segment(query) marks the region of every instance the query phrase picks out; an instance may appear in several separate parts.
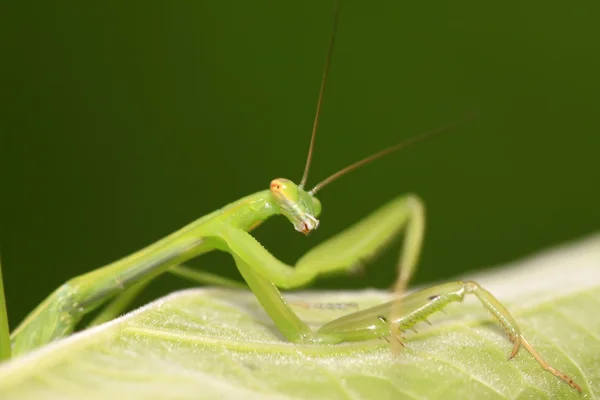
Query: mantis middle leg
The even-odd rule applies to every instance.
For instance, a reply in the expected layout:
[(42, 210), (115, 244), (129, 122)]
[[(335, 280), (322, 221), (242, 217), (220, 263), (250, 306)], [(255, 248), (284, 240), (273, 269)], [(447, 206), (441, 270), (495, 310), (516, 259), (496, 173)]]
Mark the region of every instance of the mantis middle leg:
[(350, 270), (356, 265), (376, 255), (397, 236), (405, 232), (404, 242), (398, 260), (398, 280), (395, 286), (398, 292), (402, 291), (415, 271), (420, 253), (424, 232), (424, 207), (422, 201), (414, 195), (407, 195), (396, 198), (357, 223), (311, 250), (298, 260), (295, 267), (284, 264), (267, 251), (255, 238), (245, 231), (233, 228), (224, 229), (217, 235), (224, 241), (220, 249), (232, 254), (241, 273), (261, 304), (280, 330), (288, 340), (295, 342), (305, 339), (309, 328), (301, 322), (282, 297), (277, 288), (292, 289), (304, 286), (319, 275)]

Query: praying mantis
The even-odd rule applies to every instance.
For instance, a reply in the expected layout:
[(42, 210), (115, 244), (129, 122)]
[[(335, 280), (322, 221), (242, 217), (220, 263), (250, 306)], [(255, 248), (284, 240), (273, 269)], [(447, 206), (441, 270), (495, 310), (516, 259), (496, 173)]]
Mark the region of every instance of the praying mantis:
[[(296, 231), (307, 235), (318, 228), (322, 204), (315, 195), (332, 182), (354, 170), (415, 143), (458, 127), (458, 123), (416, 136), (372, 155), (344, 168), (317, 184), (312, 189), (306, 190), (326, 81), (332, 56), (339, 13), (336, 1), (332, 29), (318, 99), (306, 164), (299, 185), (286, 178), (273, 178), (268, 188), (242, 198), (204, 216), (162, 239), (120, 260), (70, 280), (59, 287), (36, 308), (25, 319), (12, 333), (0, 330), (0, 344), (10, 339), (10, 351), (15, 355), (24, 354), (73, 332), (84, 316), (104, 305), (105, 309), (97, 316), (94, 324), (115, 317), (149, 281), (166, 272), (195, 277), (199, 281), (231, 286), (235, 284), (222, 278), (190, 270), (180, 264), (205, 253), (216, 250), (229, 253), (246, 283), (282, 335), (291, 342), (321, 345), (334, 345), (344, 342), (386, 338), (395, 352), (400, 351), (402, 333), (451, 303), (460, 302), (468, 295), (474, 295), (504, 328), (513, 346), (510, 358), (514, 357), (522, 346), (535, 358), (542, 368), (563, 380), (580, 393), (582, 388), (568, 376), (547, 363), (522, 334), (516, 321), (509, 312), (489, 291), (472, 281), (458, 281), (440, 284), (409, 294), (405, 291), (417, 267), (425, 230), (425, 208), (421, 199), (414, 194), (403, 195), (391, 200), (368, 216), (308, 252), (293, 267), (278, 260), (251, 235), (252, 231), (272, 216), (280, 215), (288, 219)], [(337, 318), (314, 331), (299, 318), (281, 294), (279, 289), (294, 289), (304, 287), (322, 275), (351, 271), (359, 264), (383, 251), (400, 234), (405, 234), (397, 262), (398, 277), (394, 285), (392, 301)]]

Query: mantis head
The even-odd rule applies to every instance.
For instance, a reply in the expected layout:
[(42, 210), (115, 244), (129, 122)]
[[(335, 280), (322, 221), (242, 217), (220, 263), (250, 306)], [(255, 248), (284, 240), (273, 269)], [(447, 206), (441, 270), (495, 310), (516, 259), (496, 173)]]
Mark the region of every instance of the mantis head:
[(290, 180), (282, 178), (276, 178), (270, 184), (270, 191), (273, 198), (280, 208), (282, 213), (294, 226), (297, 231), (307, 234), (318, 227), (319, 223), (318, 217), (321, 211), (321, 202), (315, 197), (300, 187)]

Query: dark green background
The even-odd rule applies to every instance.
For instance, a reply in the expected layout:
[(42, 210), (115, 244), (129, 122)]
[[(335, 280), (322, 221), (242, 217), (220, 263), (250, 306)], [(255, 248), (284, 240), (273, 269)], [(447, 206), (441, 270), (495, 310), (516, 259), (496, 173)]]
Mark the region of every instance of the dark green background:
[[(63, 281), (126, 255), (205, 214), (248, 193), (264, 189), (272, 178), (282, 176), (297, 180), (302, 173), (331, 22), (331, 2), (213, 1), (182, 2), (15, 2), (4, 6), (1, 105), (2, 161), (2, 257), (12, 326)], [(342, 1), (341, 19), (310, 182), (314, 183), (348, 163), (411, 135), (460, 119), (476, 108), (480, 117), (466, 127), (376, 163), (335, 183), (320, 194), (324, 207), (320, 229), (308, 238), (294, 231), (284, 218), (275, 218), (255, 233), (281, 259), (291, 263), (307, 250), (393, 197), (411, 191), (420, 194), (428, 206), (428, 230), (417, 282), (425, 282), (508, 261), (597, 231), (600, 222), (598, 152), (600, 145), (600, 30), (598, 1), (568, 3), (543, 1), (492, 3), (472, 0), (460, 2)], [(317, 287), (388, 287), (394, 279), (395, 251), (389, 251), (360, 276), (323, 279)], [(238, 275), (229, 257), (219, 254), (197, 259), (195, 264), (231, 276)], [(145, 300), (190, 284), (165, 276), (145, 293)]]

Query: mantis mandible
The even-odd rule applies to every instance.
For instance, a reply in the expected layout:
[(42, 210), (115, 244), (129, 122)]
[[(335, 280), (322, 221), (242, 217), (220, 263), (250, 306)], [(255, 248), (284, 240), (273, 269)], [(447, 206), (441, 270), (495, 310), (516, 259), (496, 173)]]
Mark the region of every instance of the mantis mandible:
[[(273, 215), (281, 215), (288, 219), (297, 231), (307, 235), (317, 228), (322, 205), (315, 195), (324, 187), (338, 178), (364, 165), (417, 142), (460, 125), (456, 124), (422, 134), (388, 148), (346, 167), (325, 179), (309, 190), (305, 189), (312, 157), (325, 85), (334, 45), (339, 12), (336, 2), (331, 34), (318, 99), (307, 160), (300, 184), (281, 178), (271, 180), (269, 188), (239, 199), (197, 220), (164, 238), (129, 256), (103, 267), (72, 279), (62, 285), (48, 297), (10, 334), (12, 354), (19, 355), (72, 333), (84, 315), (112, 300), (96, 319), (97, 323), (117, 316), (134, 296), (152, 279), (165, 272), (175, 273), (206, 283), (234, 286), (240, 285), (219, 277), (189, 269), (181, 264), (190, 259), (214, 250), (230, 253), (246, 283), (285, 338), (291, 342), (333, 345), (343, 342), (388, 338), (392, 347), (397, 350), (403, 332), (449, 304), (462, 301), (465, 296), (473, 294), (504, 328), (513, 346), (510, 358), (514, 357), (522, 345), (542, 367), (580, 392), (582, 388), (569, 377), (548, 364), (521, 333), (518, 324), (505, 307), (488, 291), (474, 281), (458, 281), (441, 284), (407, 295), (405, 289), (416, 269), (425, 229), (425, 214), (423, 202), (416, 195), (403, 195), (392, 200), (362, 220), (309, 251), (292, 266), (279, 261), (249, 233)], [(404, 239), (397, 263), (398, 276), (394, 289), (394, 300), (374, 307), (354, 312), (334, 320), (314, 331), (298, 317), (278, 290), (304, 287), (320, 275), (351, 271), (356, 264), (381, 252), (390, 241), (404, 232)], [(0, 345), (8, 342), (8, 332), (0, 331)]]

